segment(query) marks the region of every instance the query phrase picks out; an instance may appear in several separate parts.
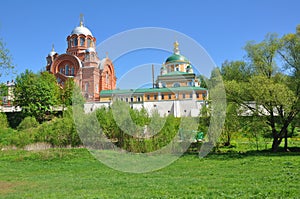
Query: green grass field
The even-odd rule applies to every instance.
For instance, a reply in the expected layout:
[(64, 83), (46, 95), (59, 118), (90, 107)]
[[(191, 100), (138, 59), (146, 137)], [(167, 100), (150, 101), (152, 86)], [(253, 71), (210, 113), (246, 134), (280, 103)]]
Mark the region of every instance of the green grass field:
[(185, 155), (169, 166), (163, 169), (149, 173), (141, 174), (123, 173), (109, 168), (93, 158), (86, 149), (55, 149), (33, 152), (18, 150), (0, 152), (0, 198), (300, 198), (300, 153), (283, 153), (273, 154), (266, 152), (239, 153), (235, 152), (220, 154), (212, 154), (200, 160), (195, 154)]

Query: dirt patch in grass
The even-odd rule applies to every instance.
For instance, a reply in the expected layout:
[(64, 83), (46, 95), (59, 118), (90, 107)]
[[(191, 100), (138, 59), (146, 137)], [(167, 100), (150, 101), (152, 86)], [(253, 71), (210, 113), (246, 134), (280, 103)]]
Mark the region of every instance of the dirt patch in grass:
[(11, 182), (1, 181), (0, 179), (0, 197), (6, 194), (12, 193), (15, 192), (17, 187), (19, 187), (28, 185), (28, 183), (22, 182)]
[(19, 183), (14, 183), (10, 182), (0, 181), (0, 194), (6, 194), (14, 191), (13, 188), (19, 185), (17, 184)]

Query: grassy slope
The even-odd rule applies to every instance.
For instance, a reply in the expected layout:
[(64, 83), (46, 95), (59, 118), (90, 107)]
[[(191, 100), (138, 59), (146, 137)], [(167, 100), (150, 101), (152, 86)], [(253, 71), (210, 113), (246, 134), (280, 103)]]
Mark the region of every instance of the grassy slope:
[(13, 151), (0, 151), (0, 198), (115, 198), (228, 198), (297, 198), (300, 194), (300, 153), (280, 154), (269, 154), (259, 153), (245, 154), (233, 153), (214, 155), (201, 159), (194, 155), (186, 155), (162, 170), (144, 174), (135, 174), (118, 172), (107, 167), (96, 160), (84, 149), (57, 149), (37, 152)]

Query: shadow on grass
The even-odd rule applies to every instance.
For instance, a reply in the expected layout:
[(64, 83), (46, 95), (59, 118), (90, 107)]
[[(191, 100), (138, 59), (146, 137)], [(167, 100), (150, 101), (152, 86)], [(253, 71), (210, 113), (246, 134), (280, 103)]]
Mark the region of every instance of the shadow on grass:
[[(215, 149), (206, 156), (202, 158), (214, 159), (218, 159), (222, 160), (227, 159), (236, 159), (248, 157), (253, 156), (267, 156), (271, 157), (278, 156), (276, 157), (287, 156), (300, 156), (300, 147), (289, 147), (289, 151), (285, 152), (283, 147), (280, 147), (277, 152), (272, 152), (271, 149), (265, 150), (259, 150), (237, 151), (239, 150), (232, 148), (234, 149), (227, 148), (225, 151), (224, 148), (221, 150)], [(194, 151), (189, 151), (184, 154), (184, 156), (188, 156), (193, 155), (198, 156), (198, 152)]]

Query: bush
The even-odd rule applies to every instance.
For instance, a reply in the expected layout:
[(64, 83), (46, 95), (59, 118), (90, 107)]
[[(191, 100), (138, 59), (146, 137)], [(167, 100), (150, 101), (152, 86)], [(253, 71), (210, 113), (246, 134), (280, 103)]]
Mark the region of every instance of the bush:
[(25, 117), (22, 121), (17, 128), (20, 131), (28, 129), (37, 127), (39, 124), (34, 117), (33, 117), (27, 116), (29, 117)]
[(39, 142), (46, 142), (52, 145), (52, 146), (63, 147), (69, 146), (69, 145), (74, 147), (79, 146), (82, 144), (80, 139), (75, 128), (75, 125), (72, 117), (71, 110), (70, 110), (63, 112), (63, 117), (61, 118), (55, 118), (52, 120), (48, 122), (46, 122), (40, 125), (38, 129), (38, 134), (35, 135), (35, 140)]
[(17, 138), (14, 137), (16, 137), (17, 131), (14, 130), (10, 128), (0, 128), (0, 147), (13, 145), (13, 140)]
[(37, 133), (37, 128), (29, 128), (31, 129), (27, 129), (20, 131), (16, 132), (14, 137), (13, 135), (12, 139), (11, 144), (21, 148), (25, 147), (25, 146), (30, 144), (35, 143), (35, 136)]
[(4, 129), (8, 127), (8, 122), (6, 114), (2, 113), (0, 113), (0, 128), (3, 129), (4, 127)]

